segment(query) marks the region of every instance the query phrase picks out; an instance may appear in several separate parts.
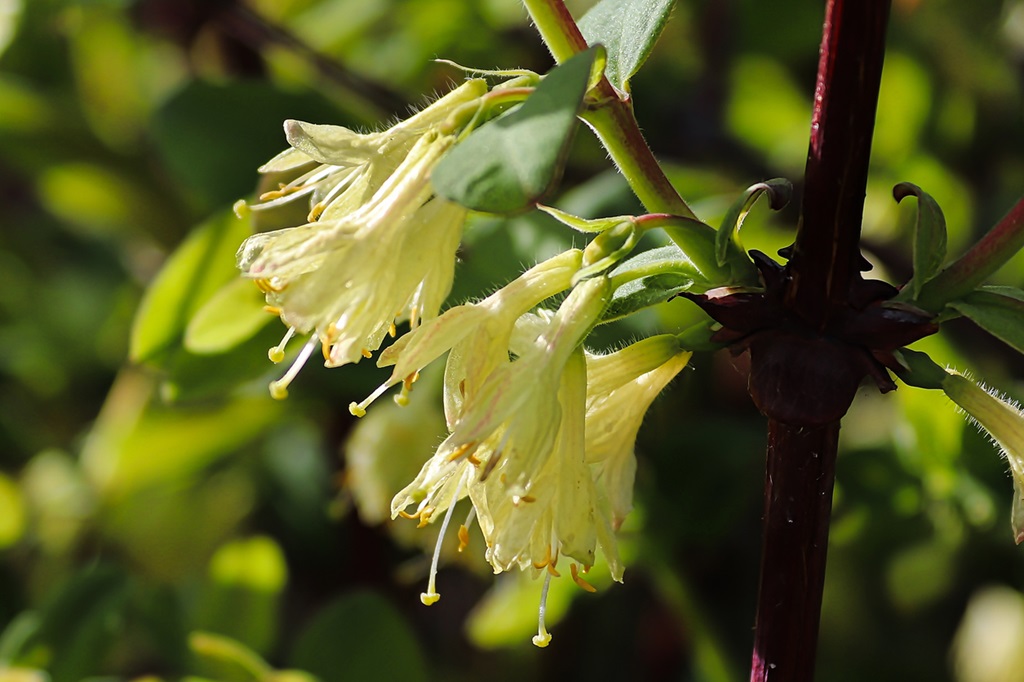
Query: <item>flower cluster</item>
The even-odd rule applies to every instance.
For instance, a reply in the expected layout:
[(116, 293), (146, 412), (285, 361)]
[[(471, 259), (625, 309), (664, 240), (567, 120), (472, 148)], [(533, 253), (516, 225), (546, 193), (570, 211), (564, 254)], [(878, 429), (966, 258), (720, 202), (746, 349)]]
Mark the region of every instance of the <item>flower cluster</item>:
[[(478, 107), (487, 90), (482, 81), (471, 80), (415, 116), (380, 133), (358, 134), (344, 128), (288, 121), (284, 127), (291, 147), (260, 169), (265, 173), (294, 178), (244, 210), (265, 211), (302, 200), (312, 207), (305, 224), (249, 237), (238, 251), (238, 267), (264, 291), (269, 309), (289, 327), (283, 341), (269, 352), (273, 362), (284, 360), (286, 343), (295, 335), (310, 335), (289, 370), (270, 387), (278, 399), (319, 344), (326, 366), (339, 366), (371, 356), (407, 320), (410, 330), (378, 355), (378, 366), (393, 368), (390, 377), (363, 402), (350, 405), (351, 413), (362, 417), (371, 403), (391, 387), (401, 384), (400, 405), (422, 368), (447, 353), (443, 393), (448, 435), (413, 480), (392, 500), (391, 515), (417, 519), (421, 525), (443, 519), (423, 604), (439, 600), (435, 582), (440, 548), (457, 502), (468, 498), (486, 544), (486, 558), (496, 573), (516, 569), (544, 577), (536, 645), (545, 647), (551, 638), (543, 622), (549, 582), (567, 568), (573, 580), (584, 589), (594, 589), (583, 577), (601, 552), (615, 580), (621, 581), (623, 569), (614, 535), (631, 507), (636, 462), (632, 444), (651, 401), (690, 359), (674, 335), (654, 336), (607, 355), (590, 354), (582, 345), (607, 308), (614, 286), (606, 271), (629, 250), (614, 240), (597, 240), (585, 251), (571, 249), (539, 264), (488, 297), (439, 312), (450, 287), (466, 209), (434, 195), (430, 173), (458, 138), (459, 122)], [(467, 520), (459, 530), (460, 547), (468, 542)], [(547, 302), (564, 293), (564, 299), (553, 311)]]
[(395, 335), (395, 323), (408, 320), (413, 327), (437, 314), (452, 285), (455, 259), (467, 210), (435, 195), (429, 181), (431, 171), (457, 139), (448, 119), (478, 104), (487, 89), (481, 80), (471, 80), (411, 118), (380, 133), (359, 134), (345, 128), (288, 121), (284, 127), (291, 147), (259, 169), (265, 173), (299, 173), (294, 180), (263, 196), (253, 210), (264, 210), (301, 199), (311, 203), (307, 224), (251, 236), (237, 251), (238, 267), (266, 293), (268, 309), (279, 315), (289, 329), (282, 343), (269, 352), (275, 363), (285, 359), (284, 346), (294, 334), (312, 334), (289, 371), (270, 387), (273, 395), (280, 397), (319, 344), (327, 365), (332, 367), (357, 362), (379, 348), (386, 335)]

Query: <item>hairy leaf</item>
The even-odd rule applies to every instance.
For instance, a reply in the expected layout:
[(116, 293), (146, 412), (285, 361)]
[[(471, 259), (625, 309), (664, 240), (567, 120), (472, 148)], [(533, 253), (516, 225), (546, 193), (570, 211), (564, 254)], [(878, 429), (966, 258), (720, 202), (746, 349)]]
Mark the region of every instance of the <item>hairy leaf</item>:
[(590, 45), (603, 44), (607, 51), (607, 63), (605, 73), (612, 85), (623, 92), (629, 92), (629, 80), (639, 69), (646, 60), (666, 24), (673, 4), (673, 0), (602, 0), (589, 11), (579, 22), (579, 28)]
[(626, 316), (643, 309), (666, 301), (670, 298), (685, 291), (702, 293), (711, 287), (691, 261), (677, 246), (671, 245), (643, 252), (625, 261), (611, 273), (613, 278), (632, 273), (640, 275), (616, 289), (601, 322), (606, 322)]
[(474, 210), (496, 213), (512, 213), (530, 207), (546, 195), (558, 180), (574, 132), (593, 63), (599, 49), (592, 48), (573, 57), (550, 72), (523, 104), (481, 127), (450, 151), (434, 170), (431, 179), (438, 194)]

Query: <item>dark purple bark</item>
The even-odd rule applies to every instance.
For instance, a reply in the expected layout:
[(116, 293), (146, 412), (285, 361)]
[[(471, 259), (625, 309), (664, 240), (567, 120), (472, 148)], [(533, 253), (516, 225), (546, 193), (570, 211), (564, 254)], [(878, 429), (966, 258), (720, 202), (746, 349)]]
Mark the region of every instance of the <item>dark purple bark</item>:
[[(850, 334), (835, 331), (851, 327), (851, 316), (862, 315), (866, 283), (861, 279), (860, 229), (890, 0), (828, 0), (821, 51), (801, 214), (795, 243), (780, 285), (786, 327), (750, 342), (752, 370), (751, 392), (769, 419), (762, 560), (751, 673), (751, 682), (807, 682), (813, 679), (840, 418), (848, 407), (857, 383), (858, 349), (877, 350), (850, 340)], [(849, 353), (849, 361), (835, 362), (836, 356)], [(817, 403), (835, 401), (824, 410)]]

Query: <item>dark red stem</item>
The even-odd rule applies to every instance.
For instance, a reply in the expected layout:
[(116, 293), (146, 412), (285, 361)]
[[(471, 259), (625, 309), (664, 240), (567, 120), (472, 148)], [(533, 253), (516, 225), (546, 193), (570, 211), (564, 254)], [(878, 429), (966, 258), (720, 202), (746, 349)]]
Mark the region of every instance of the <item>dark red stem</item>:
[(775, 420), (769, 421), (765, 492), (764, 531), (760, 585), (760, 602), (756, 621), (751, 680), (812, 680), (826, 556), (839, 426), (837, 422), (816, 428), (796, 429)]
[[(870, 152), (882, 67), (890, 0), (828, 0), (821, 49), (800, 222), (791, 258), (786, 267), (784, 305), (801, 324), (795, 335), (811, 344), (827, 344), (816, 336), (828, 334), (829, 324), (848, 310), (852, 285), (859, 281), (859, 239)], [(808, 682), (813, 680), (839, 427), (838, 421), (814, 425), (769, 418), (763, 546), (751, 676), (751, 682)], [(812, 393), (795, 383), (779, 385), (779, 403), (802, 407)], [(814, 409), (792, 409), (789, 414), (813, 413)], [(802, 359), (808, 368), (815, 367), (813, 357)]]
[(817, 329), (823, 328), (833, 310), (847, 301), (849, 285), (857, 275), (860, 260), (859, 241), (870, 151), (884, 52), (884, 41), (891, 0), (828, 0), (819, 63), (801, 215), (789, 271), (792, 278), (787, 298), (792, 308)]

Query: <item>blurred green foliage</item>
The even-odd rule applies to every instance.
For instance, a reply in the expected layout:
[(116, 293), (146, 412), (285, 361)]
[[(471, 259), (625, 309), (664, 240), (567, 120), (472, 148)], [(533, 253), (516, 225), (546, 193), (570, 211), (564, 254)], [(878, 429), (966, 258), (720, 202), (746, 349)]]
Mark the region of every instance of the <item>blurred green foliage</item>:
[[(637, 509), (623, 528), (626, 584), (596, 575), (597, 596), (560, 584), (549, 605), (556, 641), (542, 653), (529, 645), (540, 584), (508, 575), (494, 582), (479, 557), (446, 552), (439, 605), (425, 612), (418, 602), (431, 532), (380, 520), (384, 490), (414, 473), (444, 428), (426, 378), (407, 411), (384, 408), (341, 457), (352, 423), (345, 408), (383, 379), (371, 366), (304, 372), (284, 405), (269, 400), (267, 350), (284, 330), (261, 311), (256, 292), (234, 283), (233, 249), (254, 226), (232, 218), (230, 205), (255, 189), (256, 167), (283, 147), (282, 118), (373, 128), (461, 77), (434, 57), (474, 66), (547, 70), (550, 61), (516, 0), (190, 0), (12, 0), (0, 6), (0, 658), (0, 680), (444, 680), (589, 678), (735, 680), (743, 678), (756, 587), (764, 424), (746, 400), (743, 375), (723, 356), (701, 357), (655, 406), (640, 434)], [(884, 397), (865, 389), (844, 424), (819, 657), (821, 680), (1005, 680), (984, 672), (1004, 641), (1022, 641), (1023, 559), (1008, 530), (1010, 480), (991, 447), (938, 394), (903, 389)], [(865, 211), (865, 248), (879, 278), (903, 282), (910, 271), (913, 208), (892, 202), (892, 185), (912, 181), (938, 199), (949, 226), (949, 252), (955, 255), (999, 218), (1024, 188), (1024, 2), (1011, 0), (963, 3), (896, 0)], [(716, 225), (741, 190), (775, 175), (799, 181), (805, 153), (821, 17), (817, 3), (678, 1), (664, 36), (631, 84), (637, 116), (674, 181), (702, 219)], [(535, 213), (504, 220), (477, 218), (467, 236), (453, 299), (463, 300), (509, 281), (521, 267), (564, 248), (572, 237), (551, 218)], [(557, 206), (585, 217), (629, 213), (639, 208), (590, 135), (578, 135)], [(1021, 397), (1024, 364), (1004, 346), (958, 321), (948, 341), (927, 338), (919, 347)], [(683, 329), (698, 315), (680, 300), (600, 330), (599, 341), (610, 346), (657, 329)], [(744, 226), (745, 245), (772, 253), (791, 239), (796, 211), (755, 210)], [(999, 273), (999, 283), (1024, 285), (1024, 256)], [(1001, 629), (981, 638), (975, 622), (987, 617)], [(372, 453), (384, 449), (389, 466), (374, 466)]]

